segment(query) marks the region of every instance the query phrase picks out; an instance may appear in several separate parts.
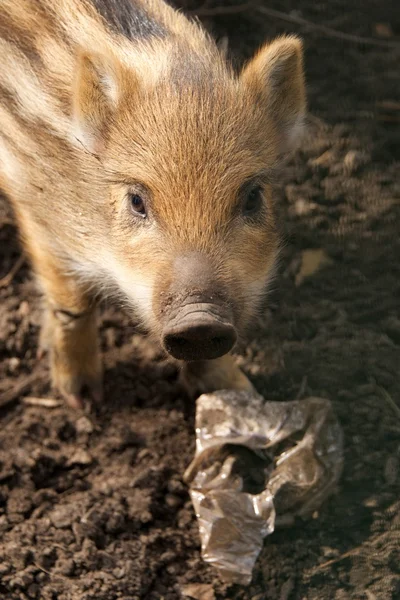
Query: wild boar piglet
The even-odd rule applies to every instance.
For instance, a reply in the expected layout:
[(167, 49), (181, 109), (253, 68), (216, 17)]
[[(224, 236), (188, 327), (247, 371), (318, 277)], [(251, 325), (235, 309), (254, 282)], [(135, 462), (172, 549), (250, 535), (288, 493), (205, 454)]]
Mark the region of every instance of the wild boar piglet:
[(182, 363), (182, 379), (193, 394), (222, 388), (251, 389), (251, 385), (229, 354), (256, 314), (273, 272), (280, 244), (271, 183), (281, 157), (291, 148), (303, 126), (305, 102), (301, 41), (289, 35), (268, 43), (237, 74), (202, 27), (160, 0), (0, 0), (0, 189), (12, 202), (24, 245), (45, 297), (45, 316), (40, 345), (50, 356), (52, 380), (71, 406), (80, 407), (85, 389), (97, 400), (102, 396), (102, 372), (94, 310), (98, 294), (120, 296), (165, 351)]

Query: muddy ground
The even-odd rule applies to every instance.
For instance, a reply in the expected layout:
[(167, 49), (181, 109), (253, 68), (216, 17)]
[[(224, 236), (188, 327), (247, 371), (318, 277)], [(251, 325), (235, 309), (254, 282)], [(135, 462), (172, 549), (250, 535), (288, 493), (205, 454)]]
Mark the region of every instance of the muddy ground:
[[(218, 37), (228, 36), (232, 53), (241, 62), (264, 39), (287, 30), (301, 33), (305, 41), (310, 114), (309, 133), (300, 150), (284, 169), (279, 190), (286, 241), (279, 274), (259, 323), (238, 360), (261, 392), (269, 399), (285, 400), (313, 395), (331, 398), (345, 432), (345, 468), (338, 490), (312, 519), (278, 531), (266, 540), (250, 587), (226, 586), (200, 558), (197, 524), (182, 477), (194, 451), (194, 408), (176, 384), (176, 370), (135, 331), (134, 323), (110, 305), (105, 307), (101, 318), (102, 346), (106, 368), (104, 404), (85, 414), (59, 407), (51, 409), (25, 406), (23, 396), (56, 397), (49, 386), (47, 366), (35, 360), (39, 320), (39, 300), (29, 267), (24, 264), (9, 284), (0, 287), (0, 393), (2, 399), (0, 441), (0, 597), (5, 599), (76, 600), (173, 600), (181, 598), (187, 584), (202, 584), (190, 593), (199, 600), (387, 600), (400, 598), (400, 383), (400, 206), (399, 154), (400, 144), (400, 11), (395, 1), (353, 1), (271, 0), (260, 4), (350, 34), (370, 37), (398, 48), (356, 43), (252, 11), (206, 18), (206, 23)], [(0, 202), (0, 277), (6, 274), (21, 254), (14, 225), (4, 200)], [(327, 263), (306, 280), (298, 277), (304, 250), (323, 250)]]

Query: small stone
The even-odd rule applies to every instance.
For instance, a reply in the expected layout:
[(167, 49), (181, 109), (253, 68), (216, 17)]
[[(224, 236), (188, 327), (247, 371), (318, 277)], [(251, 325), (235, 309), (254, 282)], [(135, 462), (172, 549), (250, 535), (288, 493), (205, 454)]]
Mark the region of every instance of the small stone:
[(176, 553), (172, 551), (165, 551), (160, 557), (160, 562), (164, 564), (168, 564), (177, 559)]
[(298, 194), (298, 188), (296, 185), (290, 184), (285, 187), (285, 195), (288, 201), (292, 203), (293, 201), (294, 203), (297, 198)]
[(311, 167), (318, 168), (327, 168), (333, 164), (334, 164), (336, 160), (336, 156), (333, 150), (329, 149), (322, 153), (321, 155), (314, 159), (309, 159), (308, 163)]
[(28, 302), (26, 301), (22, 301), (19, 307), (19, 311), (18, 311), (21, 316), (26, 316), (28, 315), (30, 311), (30, 307)]
[(295, 278), (295, 282), (296, 286), (301, 285), (305, 279), (313, 275), (323, 268), (333, 263), (332, 259), (327, 254), (324, 249), (309, 249), (302, 251), (301, 257), (300, 269)]
[(69, 506), (60, 506), (53, 510), (50, 514), (50, 519), (54, 526), (59, 529), (66, 528), (71, 526), (72, 518), (71, 510)]
[(182, 586), (182, 592), (184, 597), (192, 598), (190, 599), (194, 600), (215, 600), (215, 594), (213, 588), (211, 584), (200, 584), (195, 583)]
[(166, 572), (167, 570), (168, 574), (173, 575), (176, 573), (176, 568), (175, 566), (170, 564), (166, 568)]
[(362, 504), (367, 508), (377, 508), (379, 505), (378, 499), (374, 496), (372, 496), (365, 499)]
[(10, 372), (13, 373), (17, 370), (20, 364), (20, 359), (17, 357), (11, 357), (8, 362), (8, 367)]
[(325, 558), (333, 558), (337, 556), (338, 556), (339, 552), (335, 549), (328, 546), (322, 546), (321, 549), (323, 554)]
[(92, 422), (86, 416), (82, 416), (76, 421), (75, 426), (77, 434), (81, 433), (85, 433), (90, 434), (94, 431), (94, 427)]
[(138, 452), (137, 457), (137, 462), (144, 459), (145, 458), (147, 458), (151, 456), (151, 451), (146, 448), (144, 448)]
[(125, 575), (125, 569), (123, 568), (114, 568), (112, 572), (114, 577), (117, 579), (122, 579)]
[(85, 450), (81, 448), (78, 448), (71, 457), (68, 461), (67, 464), (68, 466), (79, 465), (85, 466), (90, 464), (94, 461), (93, 460), (92, 456)]
[(295, 215), (300, 216), (306, 215), (314, 211), (318, 206), (316, 203), (310, 202), (307, 200), (303, 198), (299, 198), (299, 199), (295, 201), (294, 207), (294, 211)]
[(113, 327), (109, 327), (104, 331), (104, 335), (106, 342), (107, 348), (114, 348), (116, 344), (116, 332), (114, 328)]
[(98, 483), (98, 489), (100, 493), (106, 496), (110, 496), (113, 494), (114, 488), (113, 481), (105, 480)]
[(183, 504), (183, 499), (180, 497), (170, 493), (165, 496), (165, 501), (167, 505), (171, 508), (176, 508)]
[(171, 421), (176, 422), (180, 421), (182, 417), (181, 413), (174, 409), (170, 411), (168, 416)]
[(362, 152), (354, 150), (350, 150), (345, 156), (343, 162), (344, 166), (347, 171), (351, 173), (355, 171), (367, 161), (368, 157)]

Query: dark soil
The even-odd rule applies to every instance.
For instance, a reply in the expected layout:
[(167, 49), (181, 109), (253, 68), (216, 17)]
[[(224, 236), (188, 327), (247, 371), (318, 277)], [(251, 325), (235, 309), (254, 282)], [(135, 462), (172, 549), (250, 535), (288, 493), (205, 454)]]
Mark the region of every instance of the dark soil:
[[(400, 598), (400, 383), (400, 183), (399, 179), (400, 127), (400, 49), (356, 44), (248, 11), (239, 14), (218, 16), (206, 23), (218, 37), (228, 35), (232, 52), (241, 61), (264, 40), (284, 31), (295, 31), (303, 35), (306, 47), (306, 64), (311, 115), (309, 133), (300, 150), (283, 171), (280, 196), (287, 243), (282, 257), (280, 273), (263, 314), (239, 360), (260, 391), (269, 399), (287, 400), (312, 395), (331, 398), (344, 429), (346, 446), (344, 473), (337, 491), (313, 518), (276, 531), (266, 542), (250, 587), (226, 586), (201, 559), (197, 524), (182, 476), (194, 453), (194, 407), (177, 386), (175, 370), (135, 330), (133, 324), (115, 308), (106, 307), (101, 318), (102, 345), (106, 367), (106, 396), (104, 404), (85, 414), (66, 409), (25, 406), (22, 396), (55, 397), (48, 383), (47, 366), (35, 359), (41, 305), (28, 266), (23, 266), (8, 286), (0, 287), (0, 394), (2, 398), (0, 444), (0, 597), (5, 599), (76, 600), (176, 600), (191, 583), (193, 599), (215, 600), (387, 600)], [(367, 0), (361, 2), (297, 0), (269, 1), (263, 5), (353, 34), (400, 43), (400, 11), (396, 2)], [(15, 227), (5, 201), (0, 201), (0, 277), (8, 272), (20, 254)], [(300, 283), (298, 277), (303, 250), (323, 249), (330, 263)]]

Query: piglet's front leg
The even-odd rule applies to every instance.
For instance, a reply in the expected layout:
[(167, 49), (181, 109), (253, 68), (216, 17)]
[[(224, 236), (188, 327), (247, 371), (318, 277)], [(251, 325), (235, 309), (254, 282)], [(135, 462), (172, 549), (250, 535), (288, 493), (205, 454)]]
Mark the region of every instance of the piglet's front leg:
[(44, 293), (45, 307), (44, 321), (40, 340), (39, 357), (46, 351), (49, 355), (52, 383), (60, 392), (68, 405), (74, 408), (82, 408), (85, 394), (95, 401), (100, 401), (102, 397), (102, 368), (94, 308), (91, 299), (77, 277), (65, 274), (62, 267), (45, 245), (41, 246), (37, 244), (27, 244), (32, 263)]
[(52, 382), (65, 399), (67, 404), (72, 408), (82, 408), (83, 400), (85, 393), (98, 403), (102, 398), (102, 366), (98, 346), (96, 321), (94, 313), (73, 313), (64, 309), (48, 307), (46, 311), (45, 320), (41, 342), (41, 346), (49, 352)]

